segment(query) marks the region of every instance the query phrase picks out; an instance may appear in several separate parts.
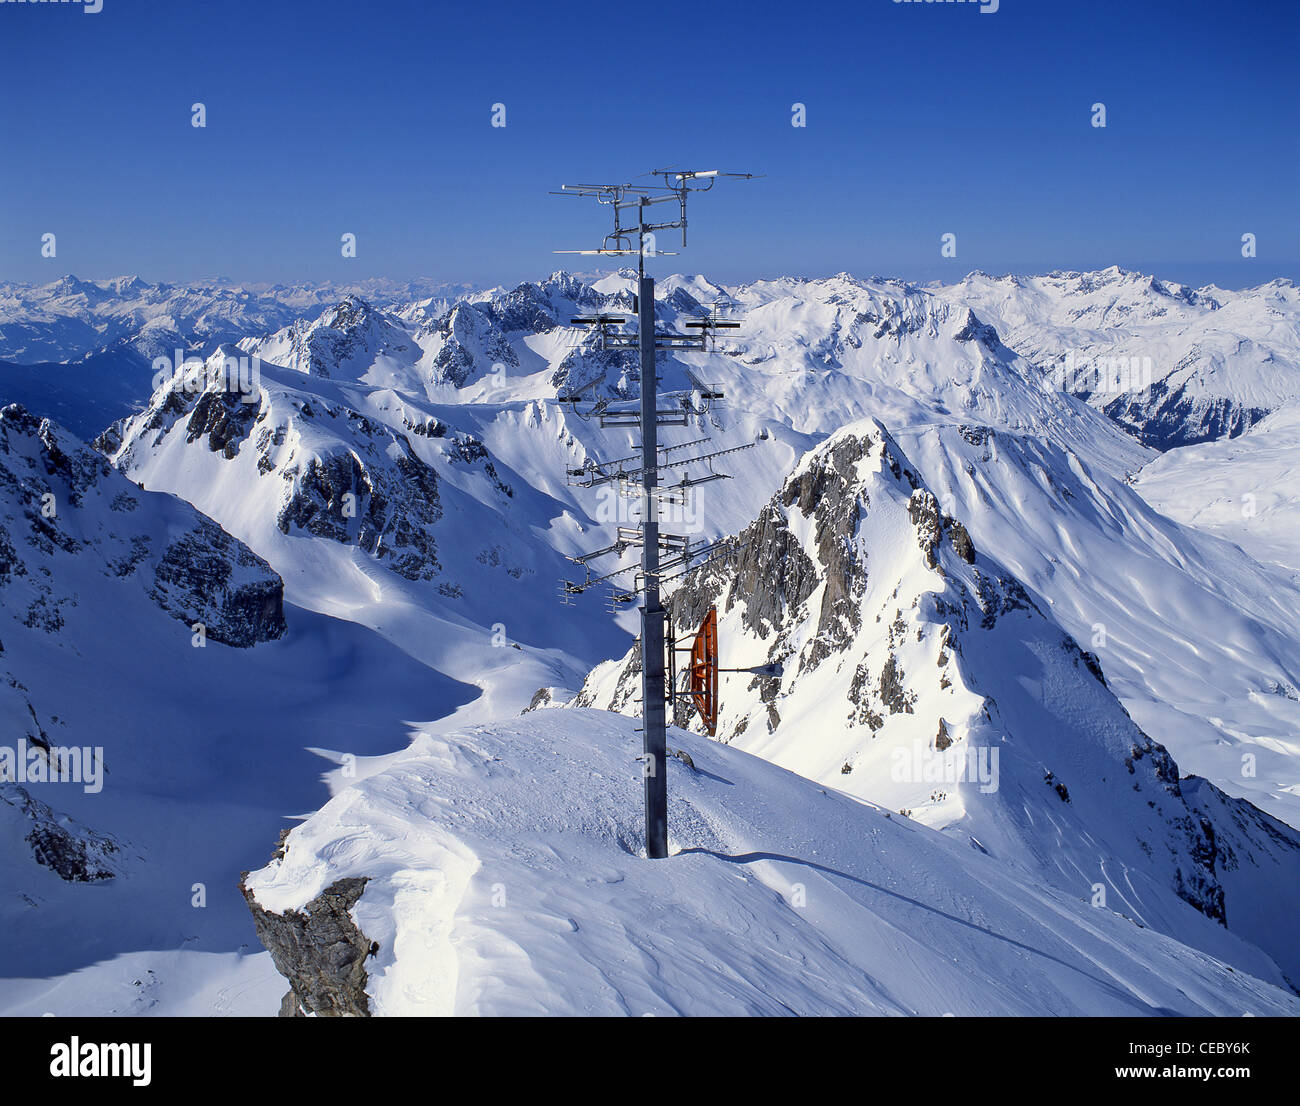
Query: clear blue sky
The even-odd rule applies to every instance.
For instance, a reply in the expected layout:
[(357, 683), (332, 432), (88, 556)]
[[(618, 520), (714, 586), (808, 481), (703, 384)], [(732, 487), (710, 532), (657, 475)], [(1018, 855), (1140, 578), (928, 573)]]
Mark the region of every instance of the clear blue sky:
[[(965, 274), (1125, 265), (1179, 280), (1237, 285), (1300, 275), (1300, 96), (1296, 87), (1300, 8), (1293, 0), (1005, 0), (989, 15), (972, 3), (787, 2), (610, 3), (227, 0), (105, 0), (98, 15), (72, 4), (0, 4), (0, 280), (137, 273), (156, 281), (223, 275), (247, 281), (417, 276), (500, 284), (583, 264), (550, 251), (596, 245), (605, 229), (604, 209), (546, 194), (565, 181), (625, 179), (664, 163), (767, 173), (765, 180), (722, 186), (693, 206), (691, 249), (655, 267), (733, 280), (780, 274), (875, 273), (921, 279)], [(57, 259), (40, 258), (40, 236), (57, 233)], [(358, 258), (340, 257), (342, 233), (357, 234)], [(957, 259), (940, 258), (940, 236), (957, 235)], [(1255, 233), (1259, 257), (1242, 261), (1240, 239)], [(207, 129), (191, 127), (191, 104), (206, 104)], [(1091, 104), (1106, 104), (1107, 129), (1091, 127)], [(792, 103), (806, 104), (807, 128), (791, 127)], [(506, 128), (489, 126), (493, 103), (506, 104)]]

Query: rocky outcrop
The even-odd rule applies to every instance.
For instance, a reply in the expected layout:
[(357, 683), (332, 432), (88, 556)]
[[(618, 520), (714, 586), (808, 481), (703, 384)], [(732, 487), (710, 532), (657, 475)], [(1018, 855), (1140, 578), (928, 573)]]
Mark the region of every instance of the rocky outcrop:
[(0, 783), (0, 822), (14, 822), (14, 830), (3, 835), (7, 838), (21, 836), (36, 863), (50, 870), (62, 880), (72, 883), (95, 883), (114, 879), (119, 873), (122, 860), (122, 846), (113, 838), (90, 829), (31, 795), (25, 787), (10, 783)]
[(368, 465), (353, 452), (310, 458), (281, 472), (288, 486), (276, 522), (283, 534), (297, 527), (317, 536), (344, 543), (354, 540), (363, 551), (380, 558), (387, 558), (393, 570), (409, 580), (431, 580), (441, 571), (431, 527), (443, 516), (436, 472), (410, 449), (409, 443), (387, 430), (380, 435), (390, 439), (397, 456), (389, 458), (390, 466)]
[(283, 607), (283, 583), (266, 562), (211, 521), (202, 518), (194, 530), (168, 545), (155, 568), (154, 584), (149, 593), (162, 608), (189, 625), (203, 621), (208, 638), (240, 648), (281, 637), (286, 629)]
[[(757, 518), (712, 559), (686, 575), (666, 601), (682, 639), (716, 606), (723, 666), (785, 661), (781, 676), (724, 677), (718, 736), (790, 766), (825, 773), (817, 779), (870, 800), (903, 795), (910, 815), (938, 825), (965, 818), (973, 837), (1013, 834), (1034, 850), (1040, 813), (1025, 814), (1024, 785), (1051, 798), (1040, 815), (1056, 825), (1065, 817), (1092, 851), (1103, 849), (1152, 882), (1153, 901), (1180, 900), (1219, 924), (1229, 924), (1233, 906), (1223, 882), (1224, 832), (1192, 810), (1181, 792), (1178, 767), (1165, 749), (1140, 730), (1106, 685), (1099, 662), (1072, 639), (1014, 576), (976, 550), (963, 524), (944, 513), (883, 426), (848, 427), (806, 456)], [(593, 671), (573, 704), (638, 714), (640, 651)], [(985, 791), (955, 770), (979, 756), (1001, 756), (1001, 777)], [(1083, 861), (1062, 861), (1049, 851), (1046, 872), (1072, 889)], [(679, 700), (674, 722), (688, 727), (695, 721), (690, 704)], [(916, 756), (939, 758), (914, 770)], [(968, 790), (954, 802), (953, 780)]]
[[(257, 405), (246, 403), (240, 394), (223, 389), (211, 389), (200, 394), (189, 419), (187, 440), (192, 442), (206, 436), (208, 448), (214, 452), (221, 452), (229, 459), (234, 457), (242, 440), (247, 437), (257, 413)], [(112, 434), (103, 441), (104, 446), (111, 446), (113, 439)]]
[[(158, 606), (184, 624), (202, 623), (208, 639), (241, 648), (281, 637), (285, 631), (282, 580), (261, 557), (190, 506), (170, 497), (142, 491), (114, 470), (104, 457), (50, 423), (13, 404), (0, 411), (0, 588), (6, 589), (5, 605), (25, 611), (23, 624), (57, 634), (64, 628), (67, 612), (77, 606), (78, 595), (63, 579), (73, 571), (73, 563), (60, 561), (62, 555), (97, 567), (109, 578), (138, 583)], [(211, 407), (204, 432), (225, 442), (225, 408)]]
[(367, 985), (366, 960), (379, 950), (360, 930), (350, 913), (369, 881), (363, 877), (341, 879), (328, 886), (302, 909), (276, 914), (263, 909), (247, 886), (248, 871), (241, 878), (240, 888), (252, 914), (258, 938), (270, 952), (277, 970), (290, 982), (290, 991), (284, 996), (279, 1016), (303, 1015), (368, 1017), (371, 1013)]
[(430, 364), (435, 382), (462, 387), (472, 379), (490, 371), (494, 364), (518, 366), (518, 357), (506, 337), (476, 305), (462, 302), (457, 304), (443, 317), (427, 325), (421, 333), (441, 339)]
[(1150, 387), (1135, 393), (1125, 393), (1107, 401), (1103, 396), (1081, 391), (1080, 397), (1095, 404), (1108, 416), (1145, 445), (1163, 451), (1183, 446), (1240, 436), (1273, 412), (1271, 408), (1254, 406), (1226, 396), (1208, 400), (1200, 395), (1195, 385), (1171, 385), (1169, 380), (1156, 380)]

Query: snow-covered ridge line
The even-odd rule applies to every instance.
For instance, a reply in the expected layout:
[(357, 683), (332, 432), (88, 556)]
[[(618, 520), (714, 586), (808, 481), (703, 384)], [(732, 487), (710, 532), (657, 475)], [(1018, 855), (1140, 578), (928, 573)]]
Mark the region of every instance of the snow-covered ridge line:
[(393, 1015), (1042, 1015), (1295, 1014), (1300, 1006), (1267, 959), (1240, 943), (1210, 955), (1134, 921), (1121, 906), (1100, 907), (952, 838), (785, 772), (758, 758), (683, 731), (670, 731), (669, 789), (672, 856), (650, 863), (637, 853), (641, 822), (636, 723), (605, 711), (537, 711), (522, 719), (418, 738), (406, 752), (373, 763), (364, 778), (289, 833), (270, 864), (244, 878), (250, 907), (290, 986), (281, 1013)]

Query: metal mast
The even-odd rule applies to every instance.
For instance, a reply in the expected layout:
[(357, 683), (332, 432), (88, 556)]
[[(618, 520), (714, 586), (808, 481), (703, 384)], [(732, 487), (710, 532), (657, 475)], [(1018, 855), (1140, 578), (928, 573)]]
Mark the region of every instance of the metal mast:
[[(653, 171), (665, 184), (641, 187), (629, 184), (564, 186), (560, 194), (588, 196), (613, 207), (614, 227), (599, 250), (570, 251), (587, 255), (624, 255), (635, 252), (638, 259), (636, 335), (609, 333), (606, 327), (623, 319), (601, 315), (572, 320), (598, 328), (602, 348), (629, 348), (634, 337), (639, 354), (640, 402), (635, 424), (640, 428), (640, 533), (634, 538), (620, 528), (617, 550), (638, 542), (642, 548), (639, 585), (632, 590), (641, 594), (641, 655), (643, 726), (643, 764), (646, 853), (650, 859), (668, 856), (665, 642), (665, 614), (661, 601), (661, 540), (676, 556), (671, 565), (689, 565), (693, 552), (688, 541), (674, 535), (660, 535), (658, 505), (660, 500), (658, 426), (664, 422), (686, 425), (690, 413), (703, 413), (710, 400), (721, 398), (718, 389), (699, 388), (701, 408), (688, 401), (677, 409), (659, 410), (656, 365), (656, 348), (707, 349), (715, 330), (739, 325), (718, 320), (715, 312), (690, 324), (697, 334), (656, 334), (654, 279), (645, 275), (645, 258), (659, 254), (653, 247), (654, 232), (679, 228), (686, 246), (686, 210), (689, 193), (711, 190), (719, 177), (753, 178), (751, 174), (666, 170)], [(651, 206), (665, 202), (679, 205), (676, 220), (654, 223), (649, 220)], [(595, 465), (570, 475), (591, 474), (593, 482), (632, 476), (623, 469), (614, 475)], [(603, 425), (629, 425), (629, 420), (598, 405), (595, 411)], [(580, 585), (565, 583), (566, 598), (607, 577), (601, 577)], [(561, 398), (577, 404), (584, 387)], [(623, 222), (630, 213), (635, 213), (635, 226)], [(577, 559), (581, 564), (610, 550)]]

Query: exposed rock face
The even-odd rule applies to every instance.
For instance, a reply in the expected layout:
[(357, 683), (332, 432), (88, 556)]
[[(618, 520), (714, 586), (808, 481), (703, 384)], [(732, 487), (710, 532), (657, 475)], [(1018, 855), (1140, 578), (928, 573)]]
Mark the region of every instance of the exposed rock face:
[(344, 878), (330, 885), (302, 910), (276, 914), (263, 910), (245, 884), (248, 873), (244, 872), (240, 888), (252, 914), (258, 938), (271, 953), (277, 970), (290, 981), (291, 989), (282, 1002), (280, 1016), (301, 1016), (302, 1011), (320, 1016), (345, 1016), (368, 1017), (371, 1012), (366, 990), (367, 976), (365, 961), (379, 949), (359, 929), (349, 913), (369, 881), (365, 878)]
[[(283, 582), (271, 572), (265, 561), (209, 520), (203, 518), (196, 529), (168, 546), (159, 562), (150, 595), (164, 608), (190, 624), (203, 620), (198, 615), (215, 608), (219, 615), (207, 632), (210, 637), (227, 645), (244, 646), (281, 637), (286, 627), (283, 611)], [(238, 582), (239, 569), (252, 570), (258, 577), (243, 583)]]
[(995, 348), (1001, 344), (996, 330), (980, 321), (973, 311), (968, 308), (963, 323), (954, 335), (954, 339), (959, 342), (978, 342), (990, 348)]
[[(285, 632), (282, 581), (258, 555), (188, 505), (169, 497), (142, 492), (110, 467), (103, 457), (49, 423), (12, 404), (0, 411), (0, 588), (6, 588), (6, 606), (26, 608), (25, 624), (58, 634), (79, 598), (63, 577), (79, 570), (59, 556), (74, 558), (112, 578), (138, 582), (159, 607), (187, 625), (203, 623), (208, 639), (241, 648), (278, 638)], [(223, 424), (218, 417), (207, 432)]]
[(508, 340), (474, 304), (459, 303), (442, 318), (425, 327), (425, 333), (438, 335), (442, 341), (431, 361), (434, 380), (462, 387), (475, 378), (491, 370), (493, 365), (518, 366), (518, 357)]
[[(209, 449), (214, 452), (221, 452), (230, 459), (237, 453), (240, 441), (247, 436), (257, 412), (256, 406), (245, 403), (238, 393), (215, 389), (201, 394), (195, 404), (194, 411), (189, 421), (188, 440), (192, 442), (206, 436)], [(112, 436), (105, 439), (105, 444), (111, 444)]]
[(34, 860), (68, 882), (81, 883), (101, 882), (113, 879), (120, 871), (122, 847), (115, 839), (90, 829), (32, 796), (24, 786), (0, 782), (0, 820), (15, 823)]
[(1195, 387), (1171, 385), (1168, 380), (1159, 380), (1141, 392), (1121, 395), (1106, 402), (1086, 391), (1079, 393), (1080, 397), (1092, 403), (1145, 445), (1161, 450), (1239, 436), (1272, 413), (1271, 409), (1251, 406), (1226, 397), (1206, 401), (1198, 395)]
[[(275, 492), (260, 499), (275, 512), (268, 518), (283, 535), (303, 534), (358, 548), (409, 581), (439, 581), (440, 594), (456, 596), (457, 583), (444, 580), (436, 533), (444, 514), (442, 478), (432, 462), (436, 459), (453, 487), (466, 476), (482, 478), (503, 507), (516, 493), (501, 477), (482, 439), (413, 409), (396, 426), (339, 403), (331, 389), (325, 397), (266, 377), (256, 393), (229, 392), (213, 365), (208, 366), (201, 391), (191, 391), (179, 373), (155, 394), (146, 412), (127, 420), (100, 439), (121, 471), (138, 473), (180, 436), (185, 446), (209, 446), (193, 465), (230, 469), (209, 479), (275, 483)], [(516, 549), (507, 550), (497, 540), (480, 551), (478, 561), (518, 578), (527, 572)], [(167, 470), (149, 474), (152, 486), (179, 487), (168, 461)]]
[(555, 687), (542, 687), (537, 690), (532, 697), (528, 706), (522, 710), (520, 714), (526, 714), (536, 710), (545, 708), (555, 704)]
[[(975, 548), (962, 524), (941, 512), (933, 494), (922, 487), (894, 440), (883, 433), (843, 433), (809, 455), (757, 518), (740, 535), (722, 542), (716, 555), (686, 576), (666, 601), (675, 628), (683, 635), (699, 624), (711, 605), (723, 616), (737, 609), (743, 629), (768, 644), (766, 661), (785, 664), (798, 651), (797, 662), (785, 677), (806, 675), (842, 653), (862, 630), (862, 601), (870, 583), (869, 558), (862, 531), (873, 507), (862, 467), (877, 465), (912, 494), (907, 506), (915, 539), (930, 568), (938, 568), (938, 552), (944, 541), (965, 563), (974, 564)], [(854, 676), (851, 693), (854, 721), (879, 730), (885, 716), (910, 712), (915, 696), (904, 687), (901, 663), (891, 650), (880, 665), (862, 662)], [(573, 705), (604, 705), (622, 711), (639, 695), (639, 651), (631, 651), (607, 704), (589, 679)], [(982, 586), (976, 596), (982, 619), (995, 621), (1000, 612), (1029, 606), (1029, 599), (1013, 579), (986, 580), (976, 571)], [(758, 692), (770, 731), (780, 723), (778, 698), (783, 680), (756, 675), (749, 688)], [(890, 622), (890, 644), (905, 632), (900, 611)], [(679, 701), (675, 722), (686, 725), (692, 708)], [(812, 541), (801, 540), (791, 528), (799, 518), (801, 531), (811, 523)], [(747, 731), (749, 718), (737, 721), (732, 736)], [(813, 611), (806, 605), (821, 592)]]
[(559, 325), (569, 323), (562, 315), (561, 305), (587, 308), (599, 306), (604, 299), (587, 285), (569, 274), (560, 272), (541, 282), (525, 282), (509, 292), (495, 297), (482, 307), (483, 313), (505, 333), (544, 333)]
[(361, 548), (376, 557), (389, 558), (392, 569), (409, 580), (436, 578), (441, 568), (430, 528), (442, 515), (436, 472), (399, 442), (402, 451), (393, 462), (396, 472), (382, 467), (370, 468), (351, 452), (323, 458), (312, 458), (281, 472), (289, 487), (276, 523), (285, 534), (295, 526), (315, 535), (344, 543), (355, 539)]
[(639, 355), (633, 350), (601, 350), (584, 344), (571, 350), (563, 359), (552, 375), (551, 382), (559, 394), (566, 394), (593, 381), (604, 382), (612, 395), (629, 397), (635, 393), (632, 385), (640, 385)]

